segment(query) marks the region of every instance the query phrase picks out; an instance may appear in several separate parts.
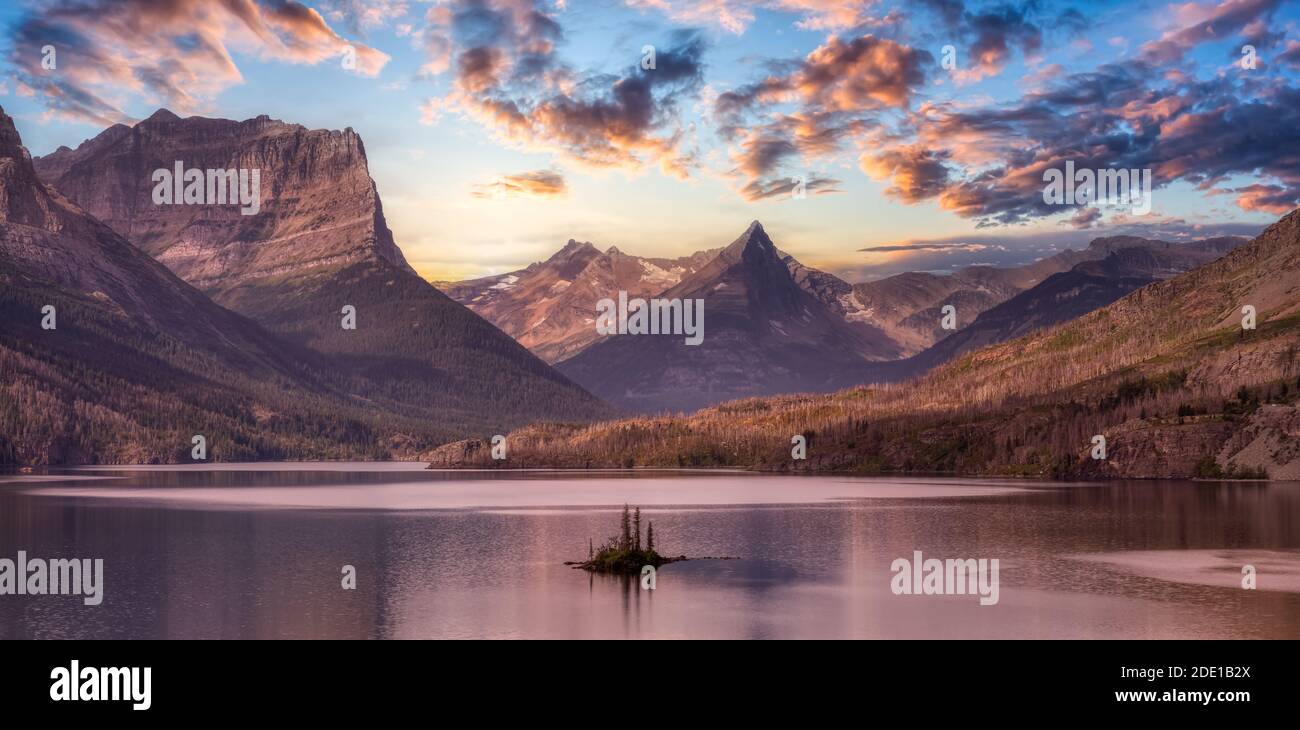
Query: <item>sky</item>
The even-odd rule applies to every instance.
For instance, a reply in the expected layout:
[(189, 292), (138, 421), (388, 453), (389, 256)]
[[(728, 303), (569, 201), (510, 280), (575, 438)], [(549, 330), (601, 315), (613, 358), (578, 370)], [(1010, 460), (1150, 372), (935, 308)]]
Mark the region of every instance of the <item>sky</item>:
[[(243, 119), (264, 115), (313, 128), (354, 128), (362, 137), (390, 227), (411, 265), (429, 279), (452, 280), (507, 272), (548, 257), (571, 238), (644, 256), (679, 256), (727, 244), (759, 219), (778, 246), (808, 264), (858, 282), (908, 270), (949, 271), (971, 264), (1016, 265), (1104, 235), (1129, 234), (1180, 240), (1223, 234), (1252, 235), (1300, 202), (1300, 0), (1236, 0), (1196, 2), (967, 2), (963, 0), (599, 0), (328, 0), (44, 0), (4, 4), (0, 17), (5, 67), (0, 76), (0, 99), (34, 156), (81, 143), (114, 123), (134, 123), (163, 106), (178, 114)], [(1043, 197), (1044, 171), (1074, 167), (1152, 171), (1151, 211), (1144, 215), (1119, 206), (1048, 205)]]

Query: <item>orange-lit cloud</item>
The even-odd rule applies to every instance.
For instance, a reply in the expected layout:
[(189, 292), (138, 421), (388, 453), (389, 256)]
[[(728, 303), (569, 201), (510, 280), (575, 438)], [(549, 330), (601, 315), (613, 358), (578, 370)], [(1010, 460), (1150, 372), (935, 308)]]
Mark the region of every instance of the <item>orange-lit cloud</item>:
[(652, 163), (670, 175), (684, 178), (695, 164), (692, 153), (683, 149), (684, 130), (675, 122), (677, 98), (694, 93), (701, 84), (703, 41), (694, 33), (677, 33), (673, 45), (656, 50), (653, 63), (629, 68), (617, 75), (583, 76), (563, 63), (554, 52), (564, 32), (543, 6), (529, 0), (455, 0), (428, 13), (430, 25), (422, 38), (426, 51), (433, 53), (425, 67), (429, 72), (454, 71), (453, 91), (440, 99), (426, 102), (422, 108), (423, 120), (432, 123), (445, 111), (454, 111), (483, 125), (502, 143), (518, 149), (557, 154), (573, 165), (636, 170)]
[(523, 197), (550, 198), (562, 196), (567, 193), (567, 185), (563, 175), (551, 170), (536, 170), (517, 174), (505, 175), (491, 182), (476, 185), (471, 192), (472, 197), (484, 198)]
[[(131, 121), (121, 110), (122, 94), (142, 96), (183, 112), (199, 112), (216, 93), (244, 80), (231, 55), (232, 48), (282, 62), (312, 64), (334, 59), (355, 73), (374, 77), (390, 56), (360, 43), (351, 43), (336, 33), (316, 10), (291, 0), (207, 2), (203, 0), (119, 0), (83, 1), (61, 0), (43, 4), (17, 30), (11, 60), (22, 80), (42, 94), (54, 113), (101, 124)], [(41, 67), (42, 55), (31, 50), (53, 45), (62, 60), (55, 73)]]

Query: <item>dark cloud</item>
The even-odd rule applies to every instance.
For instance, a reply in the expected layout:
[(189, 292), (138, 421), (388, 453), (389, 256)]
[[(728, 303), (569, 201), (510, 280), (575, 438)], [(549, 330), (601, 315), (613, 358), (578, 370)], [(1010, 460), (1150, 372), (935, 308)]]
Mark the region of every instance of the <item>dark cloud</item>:
[(1225, 0), (1219, 4), (1202, 20), (1166, 33), (1160, 38), (1143, 45), (1141, 50), (1143, 59), (1155, 63), (1169, 63), (1181, 61), (1185, 54), (1201, 43), (1218, 42), (1251, 28), (1255, 32), (1248, 32), (1249, 40), (1268, 45), (1272, 42), (1267, 35), (1261, 35), (1257, 29), (1262, 28), (1277, 7), (1281, 4), (1281, 0)]
[(677, 102), (696, 94), (702, 83), (705, 42), (700, 34), (684, 30), (673, 33), (667, 46), (656, 50), (653, 66), (641, 68), (639, 56), (620, 74), (582, 74), (561, 61), (556, 51), (564, 36), (562, 27), (537, 3), (530, 0), (458, 0), (429, 10), (430, 25), (422, 37), (429, 59), (425, 70), (434, 73), (455, 67), (454, 91), (447, 97), (425, 107), (452, 108), (480, 122), (510, 145), (560, 153), (572, 161), (594, 166), (636, 168), (653, 161), (673, 174), (682, 175), (695, 164), (691, 153), (682, 149), (682, 132), (677, 121)]
[[(1300, 99), (1300, 89), (1255, 81), (1254, 77), (1221, 76), (1206, 82), (1175, 75), (1169, 81), (1160, 69), (1140, 62), (1060, 78), (1046, 91), (1026, 95), (1019, 103), (995, 108), (955, 110), (936, 104), (912, 116), (909, 125), (928, 157), (917, 159), (915, 151), (882, 145), (861, 160), (863, 169), (875, 178), (891, 180), (890, 194), (907, 202), (936, 198), (942, 207), (985, 224), (1011, 224), (1060, 213), (1062, 208), (1043, 201), (1044, 172), (1072, 161), (1077, 169), (1151, 170), (1153, 186), (1158, 190), (1180, 179), (1209, 190), (1235, 175), (1250, 175), (1280, 189), (1243, 195), (1238, 202), (1246, 209), (1271, 210), (1300, 193)], [(1095, 223), (1095, 215), (1077, 222)]]
[[(959, 59), (958, 68), (961, 76), (972, 80), (1000, 73), (1017, 48), (1025, 57), (1035, 54), (1041, 49), (1044, 35), (1040, 21), (1034, 17), (1039, 12), (1039, 3), (1031, 2), (1014, 4), (1009, 3), (972, 10), (964, 0), (919, 0), (918, 5), (928, 9), (938, 23), (940, 40), (946, 34), (954, 45), (963, 44), (967, 54)], [(1084, 24), (1082, 16), (1077, 10), (1067, 9), (1054, 18), (1055, 22), (1069, 34), (1077, 34)]]

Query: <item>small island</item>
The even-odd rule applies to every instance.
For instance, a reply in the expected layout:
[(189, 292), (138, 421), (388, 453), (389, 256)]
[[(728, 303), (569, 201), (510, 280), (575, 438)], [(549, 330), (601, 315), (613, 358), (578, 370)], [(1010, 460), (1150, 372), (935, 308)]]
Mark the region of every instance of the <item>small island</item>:
[(644, 545), (641, 538), (641, 516), (639, 506), (633, 511), (625, 504), (622, 514), (619, 534), (612, 536), (597, 550), (590, 538), (588, 559), (583, 562), (570, 561), (564, 564), (592, 572), (626, 575), (638, 575), (646, 564), (657, 568), (664, 564), (687, 560), (686, 556), (668, 557), (660, 555), (655, 549), (653, 523), (648, 523)]

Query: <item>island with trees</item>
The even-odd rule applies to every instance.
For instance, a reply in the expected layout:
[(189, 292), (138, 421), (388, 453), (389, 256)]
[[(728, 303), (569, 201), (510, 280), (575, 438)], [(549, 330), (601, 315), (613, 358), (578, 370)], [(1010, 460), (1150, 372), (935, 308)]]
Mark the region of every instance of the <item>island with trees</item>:
[(686, 556), (666, 557), (656, 551), (653, 523), (648, 521), (644, 543), (642, 539), (642, 522), (640, 508), (631, 509), (625, 504), (622, 513), (619, 533), (608, 538), (598, 549), (589, 538), (588, 559), (582, 562), (565, 562), (573, 567), (593, 572), (626, 575), (637, 575), (646, 564), (657, 568), (664, 564), (687, 560)]

